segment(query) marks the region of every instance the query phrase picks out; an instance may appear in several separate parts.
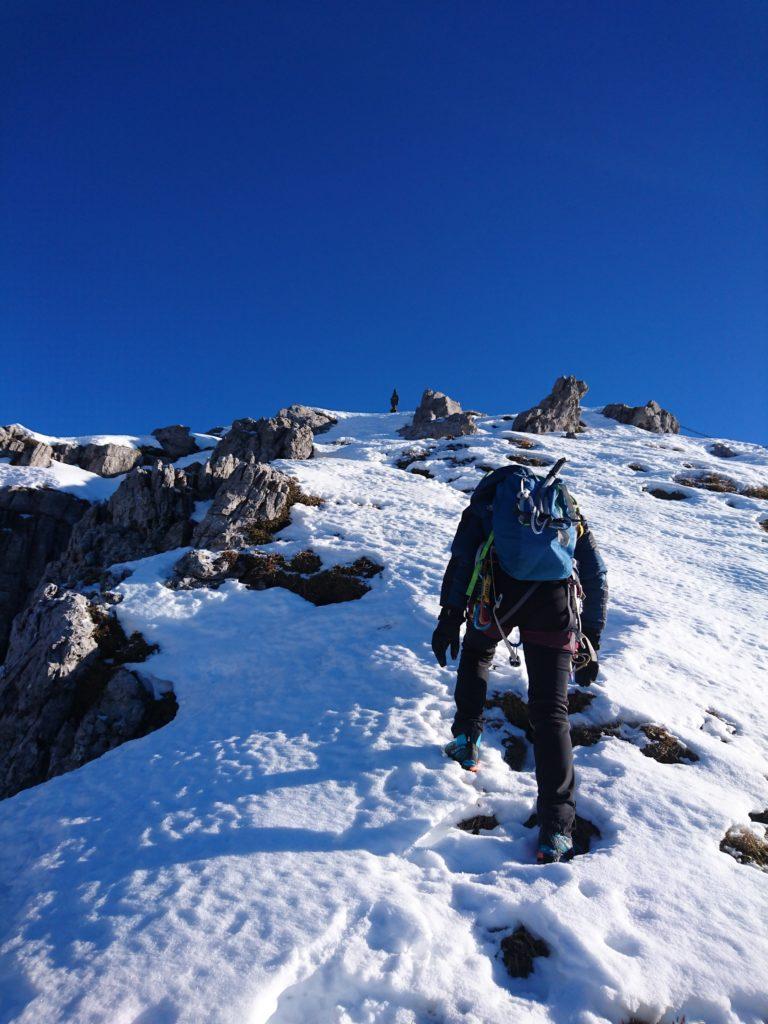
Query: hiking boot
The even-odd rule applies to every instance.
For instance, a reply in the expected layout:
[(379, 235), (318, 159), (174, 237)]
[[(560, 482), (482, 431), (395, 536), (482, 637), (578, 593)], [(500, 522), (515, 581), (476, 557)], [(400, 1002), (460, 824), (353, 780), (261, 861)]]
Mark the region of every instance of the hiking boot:
[(464, 734), (459, 734), (443, 748), (446, 755), (457, 762), (466, 770), (473, 772), (478, 770), (480, 755), (481, 735), (474, 740)]
[(546, 825), (540, 828), (537, 853), (537, 864), (544, 864), (565, 862), (571, 859), (574, 854), (572, 836), (562, 831), (562, 826)]

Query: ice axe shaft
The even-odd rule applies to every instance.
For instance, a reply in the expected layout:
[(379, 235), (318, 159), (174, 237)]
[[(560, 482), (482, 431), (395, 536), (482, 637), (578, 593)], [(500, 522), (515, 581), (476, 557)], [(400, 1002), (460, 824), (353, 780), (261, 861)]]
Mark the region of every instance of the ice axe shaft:
[(544, 488), (548, 487), (555, 479), (566, 462), (567, 461), (565, 457), (561, 457), (552, 467), (544, 479), (542, 486)]

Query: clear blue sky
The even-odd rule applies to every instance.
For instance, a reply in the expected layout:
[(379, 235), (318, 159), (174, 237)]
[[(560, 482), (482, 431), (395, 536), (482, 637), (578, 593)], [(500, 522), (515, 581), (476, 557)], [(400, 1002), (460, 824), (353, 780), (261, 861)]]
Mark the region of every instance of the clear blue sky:
[(762, 1), (434, 0), (250, 0), (246, 2), (145, 0), (6, 0), (0, 7), (0, 423), (18, 420), (51, 433), (138, 430), (180, 420), (201, 428), (239, 416), (270, 414), (291, 401), (355, 409), (383, 408), (394, 384), (410, 408), (426, 385), (445, 390), (468, 406), (495, 412), (526, 407), (543, 397), (558, 374), (574, 372), (591, 384), (586, 404), (658, 399), (690, 426), (711, 434), (768, 442), (768, 5)]

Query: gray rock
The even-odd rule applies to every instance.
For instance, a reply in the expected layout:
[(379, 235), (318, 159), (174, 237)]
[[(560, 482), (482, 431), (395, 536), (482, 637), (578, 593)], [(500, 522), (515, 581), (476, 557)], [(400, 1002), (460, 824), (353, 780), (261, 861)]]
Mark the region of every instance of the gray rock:
[(512, 430), (531, 433), (543, 433), (557, 431), (578, 433), (582, 431), (580, 400), (588, 389), (587, 384), (571, 375), (558, 377), (551, 392), (538, 405), (518, 414), (512, 424)]
[(602, 409), (602, 414), (624, 424), (633, 425), (644, 430), (657, 433), (672, 433), (676, 434), (680, 432), (680, 423), (674, 415), (660, 407), (655, 401), (651, 400), (644, 406), (630, 407), (622, 403), (615, 403), (607, 405)]
[(170, 465), (158, 462), (152, 467), (138, 467), (129, 473), (106, 503), (93, 506), (76, 525), (63, 558), (52, 570), (55, 579), (95, 581), (104, 569), (115, 563), (133, 560), (185, 545), (189, 542), (193, 526), (191, 516), (194, 509), (195, 495), (185, 472)]
[(715, 442), (709, 449), (710, 454), (720, 458), (726, 458), (726, 459), (738, 457), (739, 453), (729, 446), (719, 442)]
[(156, 701), (138, 675), (120, 666), (124, 661), (135, 658), (135, 637), (129, 642), (115, 619), (94, 608), (83, 594), (70, 591), (59, 592), (53, 584), (40, 591), (37, 599), (14, 622), (4, 675), (0, 681), (0, 799), (79, 766), (123, 742), (142, 735), (170, 720), (175, 712), (175, 701)]
[(154, 700), (152, 693), (146, 687), (138, 674), (121, 667), (108, 680), (98, 699), (85, 713), (76, 728), (62, 729), (52, 750), (51, 763), (56, 775), (72, 770), (118, 746), (145, 733), (142, 727)]
[(40, 598), (14, 621), (3, 679), (0, 684), (0, 797), (4, 797), (47, 778), (51, 750), (67, 720), (76, 700), (78, 684), (96, 658), (98, 648), (95, 624), (89, 613), (89, 602), (83, 595), (71, 592), (59, 596), (53, 587), (53, 596)]
[(174, 565), (174, 575), (167, 585), (172, 589), (188, 589), (205, 586), (216, 586), (223, 582), (232, 575), (233, 560), (231, 551), (225, 551), (215, 552), (203, 549), (189, 551)]
[(327, 431), (338, 422), (336, 418), (320, 410), (298, 404), (294, 404), (279, 411), (276, 417), (289, 419), (300, 425), (308, 426), (315, 435), (320, 434)]
[(181, 425), (171, 425), (153, 430), (152, 434), (158, 441), (162, 449), (172, 461), (185, 456), (198, 452), (200, 449), (195, 439), (191, 436), (189, 427)]
[(227, 479), (235, 469), (239, 462), (250, 464), (271, 462), (276, 459), (306, 459), (311, 457), (313, 448), (313, 433), (308, 425), (280, 416), (275, 418), (254, 420), (247, 418), (236, 420), (229, 431), (215, 448), (210, 461), (211, 472), (216, 479)]
[(268, 539), (268, 534), (284, 525), (296, 491), (296, 484), (291, 478), (268, 465), (239, 462), (218, 489), (212, 505), (205, 517), (195, 528), (192, 539), (193, 546), (215, 550), (240, 547), (263, 542)]
[(5, 655), (12, 622), (17, 613), (22, 609), (42, 577), (47, 564), (60, 556), (68, 544), (73, 527), (89, 508), (89, 503), (70, 494), (55, 490), (18, 487), (0, 489), (0, 662)]
[(34, 438), (28, 430), (19, 424), (13, 424), (5, 427), (0, 427), (0, 458), (8, 458), (13, 465), (46, 468), (50, 467), (53, 454), (53, 447)]
[(440, 392), (426, 389), (423, 394), (419, 405), (415, 411), (412, 423), (401, 428), (398, 433), (406, 439), (443, 438), (450, 438), (477, 433), (477, 428), (474, 421), (474, 413), (463, 412), (459, 403)]
[(85, 470), (107, 478), (127, 473), (142, 460), (142, 452), (137, 448), (109, 443), (104, 445), (92, 444), (82, 445), (72, 442), (57, 442), (53, 447), (54, 458), (67, 464), (76, 465)]

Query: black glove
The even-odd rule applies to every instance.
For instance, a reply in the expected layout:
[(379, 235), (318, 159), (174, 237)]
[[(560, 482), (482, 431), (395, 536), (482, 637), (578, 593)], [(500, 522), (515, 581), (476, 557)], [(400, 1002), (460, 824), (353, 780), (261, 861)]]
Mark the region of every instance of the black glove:
[(590, 686), (595, 680), (599, 671), (599, 664), (597, 659), (597, 655), (600, 645), (600, 636), (595, 634), (585, 633), (585, 635), (590, 641), (595, 652), (596, 659), (589, 662), (575, 672), (575, 681), (578, 686)]
[(432, 649), (438, 663), (442, 667), (446, 667), (446, 653), (449, 646), (452, 660), (458, 656), (460, 645), (460, 630), (464, 617), (464, 610), (448, 607), (443, 607), (440, 613), (437, 626), (433, 633), (432, 640)]

